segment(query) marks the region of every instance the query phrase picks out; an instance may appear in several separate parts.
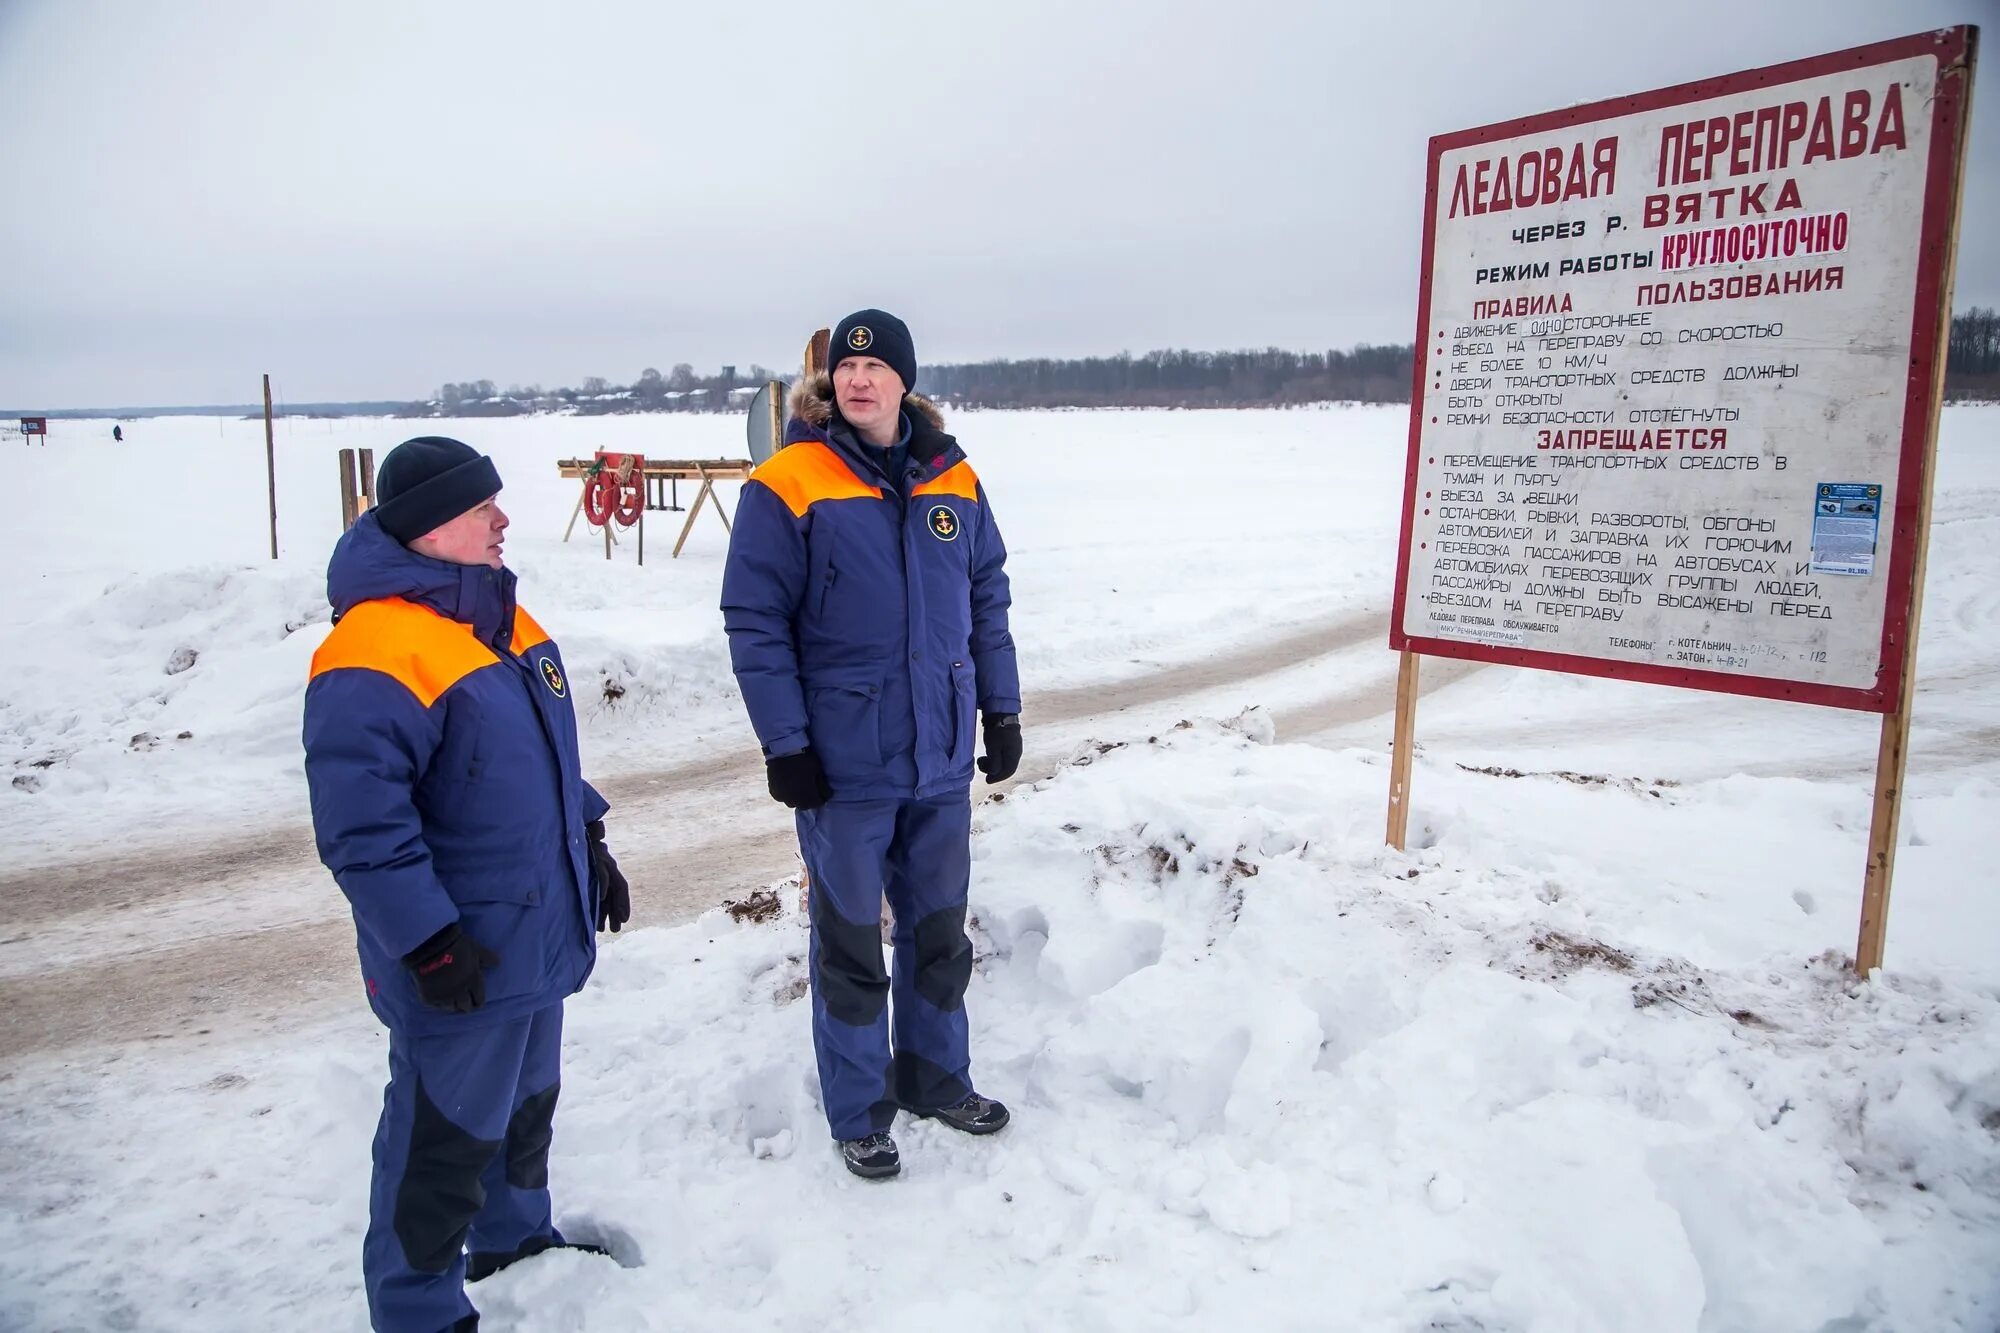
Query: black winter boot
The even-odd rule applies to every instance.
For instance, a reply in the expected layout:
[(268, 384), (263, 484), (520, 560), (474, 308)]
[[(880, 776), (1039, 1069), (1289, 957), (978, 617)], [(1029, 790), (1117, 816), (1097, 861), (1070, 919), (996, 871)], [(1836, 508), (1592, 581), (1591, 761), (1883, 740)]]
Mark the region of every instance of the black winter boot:
[(957, 1103), (947, 1107), (932, 1109), (907, 1108), (917, 1117), (938, 1119), (953, 1129), (972, 1135), (985, 1135), (997, 1132), (1009, 1122), (1010, 1114), (1005, 1105), (973, 1092)]
[(845, 1165), (855, 1175), (870, 1179), (880, 1179), (896, 1176), (900, 1170), (900, 1159), (897, 1147), (892, 1137), (887, 1132), (878, 1132), (858, 1139), (841, 1141), (840, 1147)]

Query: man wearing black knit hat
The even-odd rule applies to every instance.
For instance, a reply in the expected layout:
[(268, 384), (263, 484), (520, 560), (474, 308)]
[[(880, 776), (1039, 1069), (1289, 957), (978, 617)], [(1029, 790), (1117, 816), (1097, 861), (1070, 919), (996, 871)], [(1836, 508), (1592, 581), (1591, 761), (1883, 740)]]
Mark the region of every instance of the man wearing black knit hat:
[(501, 483), (493, 461), (454, 439), (421, 436), (391, 450), (377, 473), (378, 502), (338, 542), (327, 573), (335, 626), (314, 655), (303, 715), (306, 765), (318, 851), (352, 906), (366, 997), (389, 1032), (390, 1077), (376, 1139), (363, 1269), (373, 1327), (391, 1333), (473, 1330), (479, 1321), (463, 1286), (549, 1248), (576, 1248), (555, 1228), (546, 1174), (557, 1094), (563, 999), (581, 988), (595, 961), (595, 930), (618, 930), (630, 917), (629, 887), (604, 843), (605, 800), (582, 778), (569, 682), (557, 645), (515, 601), (515, 576), (502, 562), (507, 519), (496, 500)]
[[(964, 997), (972, 974), (972, 947), (965, 930), (969, 878), (970, 787), (976, 766), (992, 783), (1011, 777), (1021, 758), (1020, 703), (1004, 545), (985, 489), (935, 407), (915, 394), (918, 366), (908, 326), (888, 312), (867, 308), (840, 321), (830, 342), (831, 373), (810, 377), (795, 391), (787, 446), (759, 467), (741, 493), (720, 599), (735, 673), (764, 756), (771, 796), (793, 808), (810, 880), (812, 1021), (824, 1109), (848, 1170), (884, 1179), (900, 1171), (900, 1152), (889, 1131), (899, 1110), (978, 1136), (1002, 1129), (1009, 1110), (973, 1088)], [(885, 894), (894, 917), (893, 969), (885, 968), (878, 927)]]

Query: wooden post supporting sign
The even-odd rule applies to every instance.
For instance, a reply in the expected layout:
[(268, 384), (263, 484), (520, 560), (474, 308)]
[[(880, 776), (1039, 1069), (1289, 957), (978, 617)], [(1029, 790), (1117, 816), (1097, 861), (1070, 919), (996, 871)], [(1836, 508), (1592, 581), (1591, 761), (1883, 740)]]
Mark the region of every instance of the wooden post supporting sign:
[(1400, 655), (1396, 696), (1394, 740), (1391, 761), (1391, 776), (1386, 841), (1399, 852), (1405, 850), (1410, 809), (1409, 792), (1414, 746), (1415, 709), (1418, 695), (1419, 654), (1405, 649)]
[(1858, 973), (1865, 977), (1882, 965), (1907, 764), (1919, 626), (1933, 508), (1939, 404), (1942, 400), (1950, 331), (1951, 303), (1962, 215), (1962, 187), (1970, 120), (1972, 75), (1977, 47), (1970, 47), (1958, 72), (1956, 156), (1949, 183), (1953, 196), (1936, 315), (1934, 352), (1929, 372), (1932, 405), (1923, 451), (1923, 472), (1907, 618), (1903, 628), (1901, 684), (1895, 708), (1884, 716), (1881, 729), (1855, 965)]

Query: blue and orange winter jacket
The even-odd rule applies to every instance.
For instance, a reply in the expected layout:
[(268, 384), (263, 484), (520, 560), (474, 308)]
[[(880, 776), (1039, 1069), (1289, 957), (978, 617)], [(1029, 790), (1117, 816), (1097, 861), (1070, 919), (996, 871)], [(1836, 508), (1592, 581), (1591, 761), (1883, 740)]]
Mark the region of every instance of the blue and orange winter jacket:
[[(516, 604), (513, 572), (444, 562), (411, 552), (382, 530), (371, 511), (341, 537), (327, 572), (336, 625), (314, 655), (304, 710), (305, 763), (319, 853), (351, 904), (370, 1003), (383, 1022), (398, 1030), (431, 1034), (516, 1017), (580, 989), (595, 962), (594, 912), (584, 825), (602, 817), (608, 805), (581, 776), (576, 724), (566, 671), (555, 642)], [(502, 960), (486, 973), (487, 1003), (469, 1016), (444, 1013), (425, 1007), (401, 958), (454, 920)]]
[(837, 799), (922, 798), (969, 787), (977, 745), (976, 709), (995, 714), (1020, 712), (1018, 673), (1008, 622), (1010, 598), (1003, 541), (978, 477), (930, 404), (913, 395), (905, 398), (909, 464), (899, 479), (883, 473), (884, 452), (860, 442), (833, 412), (830, 380), (822, 373), (796, 388), (787, 445), (754, 472), (740, 495), (723, 581), (721, 602), (733, 667), (752, 725), (768, 758), (794, 753), (812, 745)]

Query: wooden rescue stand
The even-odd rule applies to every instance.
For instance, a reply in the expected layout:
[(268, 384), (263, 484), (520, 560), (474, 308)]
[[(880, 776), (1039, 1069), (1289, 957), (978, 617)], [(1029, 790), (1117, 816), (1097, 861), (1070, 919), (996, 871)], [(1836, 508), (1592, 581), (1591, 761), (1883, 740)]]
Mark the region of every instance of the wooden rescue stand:
[[(605, 468), (616, 468), (615, 483), (623, 496), (635, 482), (644, 490), (641, 504), (620, 507), (616, 520), (608, 518), (603, 525), (607, 560), (617, 540), (612, 530), (614, 522), (624, 523), (629, 512), (638, 530), (638, 564), (644, 564), (644, 518), (646, 511), (681, 512), (669, 493), (682, 480), (699, 482), (671, 554), (678, 558), (704, 505), (712, 507), (727, 533), (731, 528), (729, 517), (715, 491), (716, 482), (748, 480), (758, 463), (750, 459), (666, 460), (631, 454), (601, 453), (595, 458), (559, 460), (559, 475), (583, 485), (564, 534), (565, 543), (572, 537), (577, 518), (584, 513), (593, 486), (601, 484)], [(771, 380), (757, 396), (746, 425), (751, 454), (761, 461), (782, 447), (785, 422), (785, 385)], [(804, 370), (808, 376), (824, 371), (831, 331), (821, 328), (809, 338), (804, 357)]]
[[(668, 486), (683, 479), (700, 483), (694, 500), (686, 508), (686, 517), (672, 551), (673, 558), (679, 556), (705, 503), (713, 508), (727, 533), (730, 528), (729, 518), (713, 488), (718, 481), (746, 481), (754, 465), (748, 460), (663, 460), (644, 457), (640, 468), (644, 499), (637, 525), (639, 536), (638, 563), (643, 564), (644, 542), (644, 511), (675, 511), (668, 497)], [(562, 478), (580, 481), (587, 486), (598, 470), (596, 460), (566, 459), (557, 463)], [(563, 536), (568, 542), (585, 502), (581, 492)], [(605, 526), (607, 559), (615, 541), (608, 522)]]
[[(1882, 965), (1907, 761), (1917, 644), (1932, 511), (1938, 427), (1948, 343), (1977, 29), (1962, 26), (1713, 81), (1701, 87), (1727, 93), (1739, 85), (1779, 83), (1862, 64), (1935, 53), (1940, 63), (1935, 105), (1911, 113), (1935, 117), (1917, 284), (1917, 302), (1906, 394), (1904, 464), (1898, 480), (1914, 504), (1898, 499), (1880, 673), (1895, 669), (1893, 688), (1865, 700), (1819, 697), (1808, 701), (1883, 713), (1854, 970), (1864, 978)], [(1706, 671), (1669, 671), (1661, 668), (1506, 649), (1470, 642), (1419, 638), (1402, 630), (1410, 535), (1427, 386), (1426, 373), (1434, 318), (1430, 308), (1433, 250), (1438, 204), (1438, 139), (1433, 142), (1411, 431), (1411, 465), (1390, 646), (1401, 648), (1385, 840), (1399, 851), (1407, 846), (1420, 653), (1406, 644), (1424, 641), (1439, 655), (1776, 697), (1804, 695), (1744, 677), (1731, 684)], [(1542, 128), (1538, 121), (1569, 125), (1592, 117), (1590, 107), (1447, 137), (1452, 140), (1497, 139)], [(1692, 91), (1667, 90), (1635, 100), (1654, 105), (1696, 100)], [(1863, 693), (1828, 688), (1821, 695)], [(1607, 114), (1620, 114), (1620, 107), (1606, 102)]]

